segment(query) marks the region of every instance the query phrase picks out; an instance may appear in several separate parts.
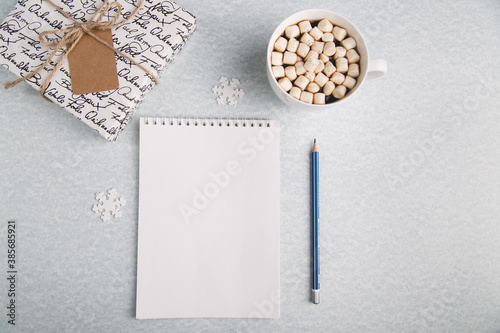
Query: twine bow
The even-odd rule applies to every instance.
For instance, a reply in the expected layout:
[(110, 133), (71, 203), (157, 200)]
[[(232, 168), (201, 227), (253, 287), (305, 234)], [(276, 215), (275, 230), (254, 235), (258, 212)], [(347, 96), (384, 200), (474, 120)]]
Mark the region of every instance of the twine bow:
[[(45, 62), (36, 69), (25, 76), (14, 81), (8, 82), (4, 85), (6, 90), (16, 85), (20, 82), (27, 80), (40, 72), (43, 68), (49, 64), (59, 49), (66, 47), (67, 49), (41, 87), (40, 92), (41, 96), (45, 98), (44, 93), (52, 78), (83, 35), (87, 34), (110, 49), (124, 57), (139, 67), (154, 79), (155, 83), (159, 83), (158, 78), (145, 68), (130, 57), (122, 52), (118, 50), (90, 31), (93, 29), (104, 30), (120, 27), (132, 19), (136, 15), (143, 4), (145, 0), (141, 0), (135, 11), (126, 19), (116, 24), (116, 22), (120, 16), (122, 8), (118, 2), (114, 1), (109, 4), (109, 0), (105, 0), (101, 7), (97, 10), (89, 21), (85, 23), (78, 22), (72, 17), (57, 6), (50, 0), (44, 0), (54, 7), (61, 14), (76, 24), (65, 29), (46, 31), (40, 33), (39, 38), (42, 43), (49, 47), (53, 47), (54, 49)], [(112, 21), (102, 21), (103, 16), (115, 6), (118, 12)], [(63, 33), (64, 37), (57, 42), (49, 42), (44, 37), (45, 35)]]

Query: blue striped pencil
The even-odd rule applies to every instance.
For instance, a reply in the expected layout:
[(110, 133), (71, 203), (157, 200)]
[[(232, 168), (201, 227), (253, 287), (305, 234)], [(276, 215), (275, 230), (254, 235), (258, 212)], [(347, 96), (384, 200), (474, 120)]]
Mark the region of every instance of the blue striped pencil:
[(318, 230), (319, 226), (319, 214), (318, 195), (319, 173), (319, 154), (316, 142), (315, 138), (312, 150), (312, 194), (313, 216), (313, 270), (312, 293), (312, 302), (319, 305), (320, 299), (320, 285), (319, 281), (320, 271), (319, 252), (320, 250), (319, 243), (319, 234)]

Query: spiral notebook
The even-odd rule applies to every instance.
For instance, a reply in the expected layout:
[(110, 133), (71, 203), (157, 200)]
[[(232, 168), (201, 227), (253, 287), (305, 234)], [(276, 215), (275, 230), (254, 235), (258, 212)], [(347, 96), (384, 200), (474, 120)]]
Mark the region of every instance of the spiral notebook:
[(173, 318), (280, 318), (280, 197), (280, 171), (279, 158), (280, 126), (278, 121), (259, 120), (213, 119), (140, 118), (140, 155), (137, 287), (136, 319)]

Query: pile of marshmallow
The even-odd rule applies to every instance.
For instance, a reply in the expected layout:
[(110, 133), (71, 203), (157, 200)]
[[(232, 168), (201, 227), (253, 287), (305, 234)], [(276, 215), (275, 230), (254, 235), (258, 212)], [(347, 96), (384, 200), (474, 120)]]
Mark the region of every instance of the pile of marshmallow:
[(274, 49), (271, 55), (272, 72), (281, 87), (293, 97), (306, 103), (323, 104), (333, 102), (344, 97), (348, 91), (356, 85), (356, 79), (359, 75), (359, 61), (360, 57), (356, 50), (356, 42), (354, 38), (347, 35), (347, 31), (343, 28), (332, 24), (327, 18), (318, 21), (302, 21), (286, 28), (283, 35), (278, 38), (274, 44)]

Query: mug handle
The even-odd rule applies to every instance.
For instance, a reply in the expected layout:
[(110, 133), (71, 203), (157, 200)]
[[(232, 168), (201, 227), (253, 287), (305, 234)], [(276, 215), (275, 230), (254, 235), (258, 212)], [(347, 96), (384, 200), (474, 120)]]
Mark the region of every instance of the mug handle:
[(378, 59), (372, 60), (370, 58), (367, 69), (367, 74), (366, 79), (372, 79), (384, 76), (387, 71), (387, 63), (386, 61), (382, 59)]

